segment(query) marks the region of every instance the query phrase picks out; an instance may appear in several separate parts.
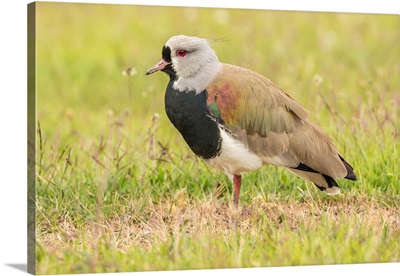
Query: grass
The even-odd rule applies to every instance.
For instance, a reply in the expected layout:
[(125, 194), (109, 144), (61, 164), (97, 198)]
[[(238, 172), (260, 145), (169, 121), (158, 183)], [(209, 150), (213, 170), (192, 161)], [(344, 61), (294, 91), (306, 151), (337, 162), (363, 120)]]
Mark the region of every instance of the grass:
[[(398, 160), (399, 100), (399, 48), (398, 16), (380, 15), (151, 7), (137, 6), (49, 3), (38, 3), (37, 16), (37, 168), (36, 205), (37, 273), (43, 274), (162, 270), (213, 268), (388, 262), (399, 262), (399, 208), (400, 197)], [(326, 196), (310, 184), (279, 168), (269, 166), (244, 175), (239, 210), (232, 207), (232, 186), (224, 175), (207, 166), (192, 154), (179, 134), (167, 120), (163, 106), (163, 96), (168, 78), (161, 74), (144, 77), (145, 71), (160, 59), (161, 47), (168, 38), (179, 33), (222, 40), (212, 43), (221, 61), (247, 67), (267, 76), (309, 110), (311, 120), (322, 126), (336, 143), (341, 153), (354, 167), (359, 179), (355, 182), (338, 180), (343, 193), (334, 197)], [(121, 74), (129, 68), (134, 68), (138, 74), (131, 76)]]

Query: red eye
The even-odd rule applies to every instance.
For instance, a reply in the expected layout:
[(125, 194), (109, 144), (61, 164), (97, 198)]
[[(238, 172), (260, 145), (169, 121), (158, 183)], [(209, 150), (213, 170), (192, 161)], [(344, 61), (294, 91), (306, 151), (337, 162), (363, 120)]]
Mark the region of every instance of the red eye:
[(176, 54), (181, 57), (185, 57), (187, 53), (187, 51), (185, 50), (178, 50), (177, 49)]

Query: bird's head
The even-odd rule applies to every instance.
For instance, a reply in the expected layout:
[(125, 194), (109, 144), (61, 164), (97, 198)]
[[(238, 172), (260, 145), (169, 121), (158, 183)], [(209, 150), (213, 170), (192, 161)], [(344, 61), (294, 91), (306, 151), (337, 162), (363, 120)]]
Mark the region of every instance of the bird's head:
[(166, 42), (162, 49), (162, 59), (155, 65), (146, 72), (146, 76), (160, 70), (168, 74), (173, 82), (174, 88), (180, 91), (195, 91), (198, 93), (204, 90), (214, 77), (220, 67), (220, 63), (214, 51), (207, 40), (202, 38), (179, 35), (171, 38)]

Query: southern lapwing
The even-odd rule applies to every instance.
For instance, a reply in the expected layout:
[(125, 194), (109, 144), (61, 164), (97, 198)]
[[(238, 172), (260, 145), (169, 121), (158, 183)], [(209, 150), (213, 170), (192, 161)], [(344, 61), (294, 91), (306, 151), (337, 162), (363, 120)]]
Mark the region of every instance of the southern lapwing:
[(147, 71), (146, 76), (160, 70), (170, 76), (165, 95), (165, 108), (168, 118), (181, 134), (192, 151), (210, 165), (224, 172), (234, 183), (234, 205), (238, 206), (242, 173), (255, 170), (266, 164), (281, 166), (304, 179), (311, 181), (321, 190), (330, 195), (340, 193), (340, 188), (333, 178), (357, 179), (353, 169), (339, 153), (336, 147), (324, 131), (309, 120), (306, 110), (281, 89), (264, 76), (242, 67), (221, 63), (207, 40), (202, 38), (180, 35), (170, 38), (162, 48), (162, 60)]

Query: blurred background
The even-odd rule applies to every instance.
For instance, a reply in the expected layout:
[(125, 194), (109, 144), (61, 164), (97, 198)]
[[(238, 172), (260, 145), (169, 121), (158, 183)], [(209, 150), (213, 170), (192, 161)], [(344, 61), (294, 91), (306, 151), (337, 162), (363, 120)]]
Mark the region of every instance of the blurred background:
[[(309, 110), (312, 120), (329, 129), (336, 126), (329, 123), (331, 112), (337, 110), (348, 125), (354, 124), (351, 120), (355, 116), (363, 122), (363, 113), (377, 103), (394, 112), (398, 104), (398, 38), (398, 16), (386, 15), (219, 9), (159, 7), (123, 5), (59, 3), (38, 2), (37, 10), (37, 118), (40, 123), (43, 135), (50, 141), (56, 139), (62, 144), (71, 143), (84, 145), (84, 140), (96, 136), (107, 127), (110, 114), (122, 123), (127, 136), (131, 139), (145, 132), (154, 113), (160, 114), (162, 142), (180, 145), (177, 150), (189, 151), (180, 136), (169, 123), (164, 112), (163, 95), (169, 78), (163, 73), (145, 76), (146, 70), (161, 58), (161, 48), (170, 37), (179, 34), (191, 35), (210, 39), (220, 61), (246, 67), (265, 75), (282, 88)], [(323, 102), (329, 103), (331, 111)], [(131, 75), (125, 73), (129, 67)]]

